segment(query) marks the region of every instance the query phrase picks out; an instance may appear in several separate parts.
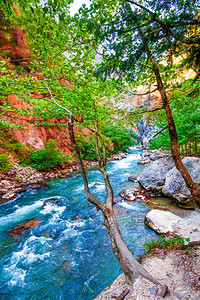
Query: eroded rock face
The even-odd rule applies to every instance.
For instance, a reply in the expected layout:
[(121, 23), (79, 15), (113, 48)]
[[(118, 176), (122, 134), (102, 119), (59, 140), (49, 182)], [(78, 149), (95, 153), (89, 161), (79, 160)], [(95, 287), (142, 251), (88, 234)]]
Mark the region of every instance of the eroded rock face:
[(158, 196), (162, 194), (162, 187), (164, 186), (166, 173), (174, 167), (174, 162), (172, 158), (170, 157), (164, 157), (166, 158), (161, 158), (155, 161), (154, 161), (143, 170), (140, 174), (137, 179), (140, 184), (145, 190), (150, 192), (150, 194)]
[[(180, 172), (175, 167), (173, 168), (167, 172), (164, 186), (162, 190), (163, 194), (172, 198), (176, 199), (178, 204), (181, 206), (187, 206), (191, 200), (191, 194), (189, 190), (186, 186), (185, 182)], [(200, 159), (195, 157), (184, 157), (183, 162), (194, 182), (200, 187)]]
[(150, 140), (153, 136), (155, 133), (155, 132), (157, 129), (152, 120), (147, 123), (147, 121), (144, 117), (143, 119), (140, 119), (138, 123), (138, 138), (139, 138), (142, 145), (144, 149), (148, 149), (148, 147)]

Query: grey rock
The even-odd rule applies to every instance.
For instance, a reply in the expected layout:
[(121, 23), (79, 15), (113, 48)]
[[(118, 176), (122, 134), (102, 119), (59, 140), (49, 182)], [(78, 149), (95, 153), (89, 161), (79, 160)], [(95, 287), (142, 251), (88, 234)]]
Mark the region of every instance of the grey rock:
[(119, 194), (122, 198), (128, 201), (135, 201), (137, 198), (137, 192), (138, 190), (133, 188), (131, 189), (123, 189)]
[(133, 182), (137, 182), (137, 176), (135, 175), (133, 175), (129, 177), (128, 180)]
[(145, 151), (144, 149), (144, 152), (142, 154), (143, 157), (148, 157), (152, 155), (152, 151)]
[(149, 288), (148, 287), (148, 291), (149, 291), (151, 295), (156, 296), (157, 292), (158, 292), (158, 288), (154, 286)]
[(51, 205), (62, 206), (63, 206), (63, 205), (59, 199), (55, 197), (50, 198), (52, 197), (48, 198), (44, 201), (43, 206), (45, 206), (49, 204)]
[[(189, 190), (186, 186), (185, 182), (180, 172), (174, 167), (166, 173), (166, 178), (165, 182), (164, 187), (162, 190), (163, 194), (170, 197), (175, 199), (180, 206), (187, 206), (188, 204), (191, 200), (191, 194)], [(200, 187), (200, 159), (195, 157), (186, 157), (183, 159), (183, 163), (187, 169), (194, 182)]]
[(163, 186), (165, 182), (165, 176), (168, 171), (174, 167), (174, 162), (172, 158), (168, 157), (164, 158), (162, 158), (153, 162), (146, 167), (140, 174), (137, 178), (138, 181), (143, 188), (147, 191), (151, 191), (151, 195), (153, 193), (156, 195), (161, 195), (161, 190), (157, 187)]
[(17, 193), (16, 195), (15, 191), (11, 191), (7, 193), (2, 196), (2, 200), (5, 201), (11, 200), (17, 197)]
[(138, 163), (138, 165), (142, 165), (146, 166), (150, 164), (151, 162), (151, 160), (147, 159), (143, 160), (138, 161), (137, 165)]
[(200, 240), (200, 212), (198, 211), (193, 211), (188, 215), (183, 218), (180, 217), (168, 211), (163, 211), (156, 209), (152, 210), (146, 214), (145, 219), (145, 224), (149, 226), (151, 228), (158, 233), (163, 234), (171, 234), (169, 235), (175, 234), (184, 238), (189, 238), (191, 242), (192, 241), (196, 241)]
[(168, 211), (163, 211), (155, 209), (152, 210), (146, 214), (145, 219), (145, 224), (151, 228), (155, 231), (160, 234), (173, 234), (174, 230), (174, 224), (181, 219), (181, 218)]
[(158, 129), (157, 126), (154, 125), (153, 121), (147, 121), (145, 117), (142, 118), (144, 119), (140, 119), (137, 126), (138, 132), (138, 138), (139, 138), (142, 145), (144, 149), (148, 149), (148, 146), (150, 142), (150, 140), (154, 135), (157, 129)]
[(166, 154), (161, 152), (157, 152), (159, 153), (154, 153), (149, 156), (149, 159), (154, 161), (159, 159), (162, 158), (166, 157)]

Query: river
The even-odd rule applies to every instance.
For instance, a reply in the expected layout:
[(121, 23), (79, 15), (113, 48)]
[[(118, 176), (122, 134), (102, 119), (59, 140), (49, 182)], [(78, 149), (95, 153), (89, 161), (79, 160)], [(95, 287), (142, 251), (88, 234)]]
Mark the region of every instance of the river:
[[(103, 218), (102, 213), (96, 210), (84, 197), (83, 181), (79, 173), (69, 178), (51, 181), (49, 187), (45, 189), (31, 190), (18, 196), (15, 200), (0, 204), (0, 266), (1, 270), (0, 285), (0, 299), (18, 299), (22, 300), (47, 299), (91, 300), (115, 279), (122, 271), (111, 249), (110, 242), (106, 229), (103, 225)], [(140, 201), (128, 202), (123, 201), (115, 206), (116, 216), (125, 241), (133, 252), (136, 258), (145, 251), (143, 244), (157, 235), (144, 225), (144, 217), (150, 208)], [(116, 199), (119, 199), (118, 193), (124, 188), (133, 187), (135, 184), (127, 180), (129, 176), (139, 172), (144, 168), (136, 164), (141, 157), (141, 151), (133, 148), (129, 152), (127, 158), (108, 164), (108, 171)], [(105, 187), (102, 176), (98, 170), (88, 170), (87, 174), (91, 190), (100, 201), (105, 201)], [(39, 221), (37, 226), (20, 234), (13, 234), (12, 228), (21, 222), (36, 217)], [(48, 203), (43, 207), (44, 200), (56, 197), (58, 204)]]

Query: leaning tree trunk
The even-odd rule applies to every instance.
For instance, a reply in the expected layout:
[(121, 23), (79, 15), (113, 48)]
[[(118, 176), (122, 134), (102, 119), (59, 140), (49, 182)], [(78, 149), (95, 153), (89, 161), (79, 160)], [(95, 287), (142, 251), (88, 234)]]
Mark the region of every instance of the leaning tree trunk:
[(198, 207), (200, 208), (200, 192), (183, 163), (180, 156), (178, 148), (178, 138), (176, 128), (170, 107), (169, 101), (165, 90), (159, 70), (158, 66), (153, 56), (151, 56), (151, 62), (153, 66), (154, 73), (156, 78), (158, 89), (160, 93), (164, 109), (166, 114), (170, 139), (172, 156), (174, 160), (175, 164), (177, 168), (180, 172), (184, 179), (187, 186), (191, 193), (193, 199)]
[(84, 184), (85, 198), (91, 203), (96, 206), (97, 209), (101, 210), (104, 216), (104, 224), (108, 231), (110, 237), (112, 249), (129, 283), (133, 284), (134, 280), (140, 275), (144, 277), (154, 283), (161, 286), (163, 295), (166, 293), (167, 289), (166, 285), (162, 285), (159, 281), (146, 271), (134, 258), (123, 239), (114, 214), (113, 207), (113, 192), (109, 180), (105, 165), (100, 165), (99, 169), (103, 174), (106, 186), (107, 192), (107, 200), (105, 205), (95, 197), (94, 197), (90, 191), (88, 184), (87, 178), (79, 150), (76, 143), (73, 129), (74, 123), (74, 118), (72, 114), (70, 117), (70, 121), (68, 124), (68, 128), (71, 142), (74, 149), (76, 153)]

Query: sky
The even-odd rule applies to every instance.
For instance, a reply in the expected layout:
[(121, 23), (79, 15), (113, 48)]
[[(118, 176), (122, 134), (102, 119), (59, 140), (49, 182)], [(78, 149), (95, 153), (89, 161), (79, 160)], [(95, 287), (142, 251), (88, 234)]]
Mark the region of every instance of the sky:
[(71, 15), (73, 15), (78, 12), (79, 8), (83, 5), (81, 4), (86, 4), (89, 8), (90, 2), (90, 0), (74, 0), (74, 1), (70, 6)]

